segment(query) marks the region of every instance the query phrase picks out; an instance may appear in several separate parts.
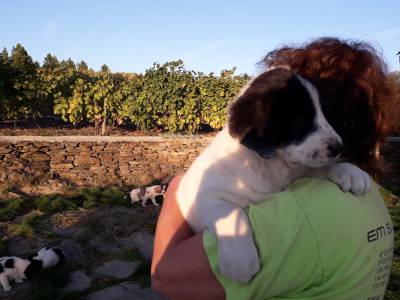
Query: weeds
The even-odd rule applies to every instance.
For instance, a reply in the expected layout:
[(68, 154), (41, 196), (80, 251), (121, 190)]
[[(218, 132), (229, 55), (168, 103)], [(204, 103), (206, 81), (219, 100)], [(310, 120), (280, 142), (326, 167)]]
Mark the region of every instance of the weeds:
[(135, 249), (135, 250), (124, 249), (121, 253), (119, 257), (119, 259), (123, 260), (124, 261), (145, 261), (145, 259), (139, 250)]
[(24, 202), (23, 199), (12, 199), (8, 200), (2, 201), (0, 203), (0, 221), (6, 221), (10, 220), (19, 215), (22, 210), (23, 210), (23, 206)]
[(35, 196), (31, 197), (25, 197), (0, 201), (0, 221), (9, 221), (25, 212), (33, 210), (38, 210), (45, 213), (53, 213), (70, 210), (75, 210), (81, 207), (88, 209), (104, 205), (131, 206), (130, 202), (124, 198), (124, 192), (118, 187), (103, 188), (105, 189), (93, 188), (83, 188), (70, 193), (69, 195), (59, 195), (61, 194)]
[(33, 238), (34, 236), (34, 226), (38, 224), (41, 220), (43, 215), (43, 213), (39, 211), (32, 211), (23, 217), (21, 222), (17, 224), (10, 225), (8, 229), (8, 234), (11, 236), (22, 236), (28, 238)]

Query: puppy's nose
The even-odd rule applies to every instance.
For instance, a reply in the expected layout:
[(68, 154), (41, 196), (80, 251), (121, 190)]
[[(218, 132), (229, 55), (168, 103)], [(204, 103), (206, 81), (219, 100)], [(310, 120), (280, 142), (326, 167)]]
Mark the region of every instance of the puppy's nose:
[(343, 144), (338, 142), (336, 142), (334, 143), (329, 145), (328, 148), (329, 154), (328, 154), (330, 158), (334, 158), (339, 156), (342, 152), (343, 148)]

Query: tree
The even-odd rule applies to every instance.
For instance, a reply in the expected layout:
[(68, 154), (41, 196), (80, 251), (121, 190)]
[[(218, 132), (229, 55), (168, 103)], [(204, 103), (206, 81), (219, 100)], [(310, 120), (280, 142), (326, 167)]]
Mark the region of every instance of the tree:
[(74, 70), (76, 69), (75, 63), (73, 62), (71, 58), (67, 59), (69, 60), (63, 60), (60, 62), (60, 66), (65, 69)]
[(6, 48), (4, 48), (2, 52), (0, 54), (0, 120), (4, 118), (4, 111), (6, 108), (8, 103), (7, 102), (7, 95), (9, 92), (10, 83), (9, 85), (10, 75), (10, 59)]
[(107, 65), (105, 64), (104, 63), (101, 67), (101, 72), (106, 73), (112, 72), (111, 71)]
[(9, 67), (6, 92), (0, 112), (1, 118), (14, 120), (18, 118), (22, 118), (35, 117), (40, 115), (40, 111), (41, 105), (40, 101), (42, 97), (39, 78), (37, 71), (38, 67), (21, 44), (17, 44), (12, 50)]
[(88, 67), (87, 63), (83, 60), (81, 60), (77, 65), (78, 72), (79, 71), (83, 72), (88, 71), (89, 68)]
[(223, 78), (232, 77), (236, 70), (236, 67), (233, 67), (233, 68), (229, 70), (225, 70), (225, 69), (220, 72), (220, 77)]
[(0, 51), (0, 63), (7, 64), (11, 61), (10, 60), (7, 49), (4, 47), (2, 51), (1, 53)]
[(32, 73), (36, 71), (36, 66), (32, 59), (28, 54), (24, 47), (20, 44), (18, 43), (14, 48), (13, 46), (11, 57), (11, 66), (15, 69), (17, 69), (23, 72), (30, 73)]
[(60, 64), (57, 58), (49, 53), (48, 53), (44, 59), (44, 61), (42, 67), (43, 68), (49, 70), (53, 70), (59, 67), (60, 65)]

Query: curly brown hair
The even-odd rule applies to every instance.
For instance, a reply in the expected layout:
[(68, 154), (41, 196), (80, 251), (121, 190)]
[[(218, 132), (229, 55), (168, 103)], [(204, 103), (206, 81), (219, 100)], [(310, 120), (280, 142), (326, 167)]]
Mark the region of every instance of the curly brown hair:
[(336, 38), (324, 37), (300, 46), (285, 46), (268, 53), (260, 63), (267, 67), (282, 65), (288, 66), (298, 74), (311, 81), (317, 88), (319, 92), (323, 111), (328, 121), (343, 139), (344, 147), (344, 158), (356, 164), (371, 174), (380, 175), (384, 174), (383, 162), (379, 155), (379, 147), (384, 141), (391, 129), (391, 121), (388, 117), (388, 110), (394, 98), (393, 82), (389, 79), (387, 66), (374, 48), (365, 42), (347, 41)]

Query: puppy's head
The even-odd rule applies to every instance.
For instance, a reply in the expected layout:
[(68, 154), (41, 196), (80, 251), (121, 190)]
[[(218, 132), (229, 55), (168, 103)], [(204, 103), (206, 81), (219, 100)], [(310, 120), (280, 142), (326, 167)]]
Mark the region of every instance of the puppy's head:
[(57, 266), (64, 263), (65, 261), (66, 256), (64, 251), (62, 248), (56, 247), (44, 246), (46, 247), (41, 248), (33, 258), (34, 260), (38, 260), (43, 262), (43, 268), (48, 268)]
[(163, 183), (165, 184), (161, 184), (162, 189), (162, 193), (164, 196), (168, 187), (169, 183)]
[(254, 79), (249, 84), (229, 108), (228, 117), (228, 128), (231, 136), (238, 139), (241, 144), (254, 151), (264, 158), (269, 158), (274, 155), (278, 155), (292, 165), (304, 165), (310, 167), (316, 167), (324, 165), (340, 155), (342, 144), (341, 139), (326, 120), (321, 110), (318, 93), (312, 84), (285, 67), (277, 67), (266, 71)]

